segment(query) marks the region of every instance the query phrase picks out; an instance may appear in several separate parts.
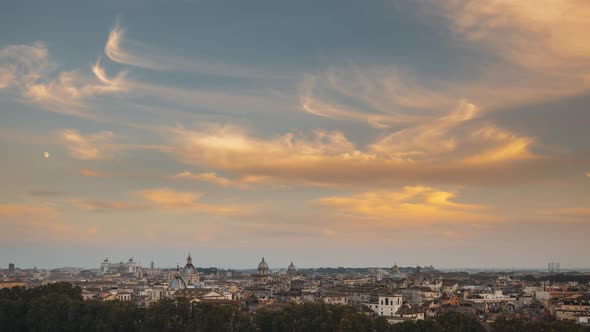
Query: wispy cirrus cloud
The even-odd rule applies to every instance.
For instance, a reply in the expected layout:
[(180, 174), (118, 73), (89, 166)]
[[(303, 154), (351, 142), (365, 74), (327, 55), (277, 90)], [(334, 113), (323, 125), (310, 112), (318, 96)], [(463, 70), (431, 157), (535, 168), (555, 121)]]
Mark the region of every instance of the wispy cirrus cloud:
[(159, 71), (186, 71), (211, 75), (227, 77), (252, 78), (286, 78), (285, 73), (260, 69), (227, 63), (218, 62), (213, 59), (202, 56), (187, 58), (176, 55), (169, 50), (165, 50), (137, 41), (125, 38), (126, 30), (117, 24), (112, 29), (109, 34), (104, 50), (106, 55), (113, 61), (118, 63)]
[[(458, 99), (419, 85), (416, 79), (412, 79), (409, 71), (403, 71), (395, 68), (381, 67), (368, 70), (357, 65), (334, 67), (323, 73), (312, 75), (308, 74), (300, 85), (300, 106), (303, 111), (318, 116), (339, 120), (345, 120), (363, 122), (372, 127), (379, 128), (386, 128), (396, 125), (403, 125), (421, 122), (439, 114), (442, 110), (451, 108), (456, 104)], [(349, 105), (351, 100), (358, 106), (354, 107)]]
[(422, 8), (431, 14), (445, 17), (449, 25), (449, 30), (488, 53), (495, 56), (496, 60), (485, 64), (486, 70), (481, 73), (481, 81), (485, 83), (472, 86), (457, 83), (451, 91), (463, 91), (472, 94), (468, 97), (486, 107), (503, 106), (511, 103), (534, 102), (579, 94), (590, 90), (590, 48), (585, 41), (584, 31), (590, 30), (590, 4), (582, 0), (544, 0), (533, 3), (525, 0), (501, 0), (497, 1), (471, 0), (433, 1), (429, 0), (422, 3)]
[[(421, 76), (418, 68), (413, 69), (394, 65), (372, 65), (360, 64), (335, 66), (322, 72), (308, 75), (301, 84), (300, 95), (300, 107), (304, 112), (333, 119), (362, 122), (377, 128), (385, 128), (419, 122), (426, 118), (439, 117), (442, 111), (451, 109), (457, 101), (467, 99), (485, 112), (581, 94), (590, 91), (590, 49), (585, 40), (584, 31), (590, 30), (590, 5), (582, 0), (545, 0), (533, 3), (526, 0), (501, 0), (492, 2), (483, 0), (458, 0), (444, 1), (428, 0), (418, 3), (417, 7), (424, 13), (445, 18), (446, 28), (460, 38), (485, 53), (487, 57), (477, 59), (479, 66), (463, 78), (442, 79), (429, 75)], [(430, 20), (431, 16), (421, 17)]]
[(47, 47), (41, 43), (36, 43), (31, 45), (10, 45), (0, 50), (0, 89), (14, 89), (22, 100), (37, 104), (46, 110), (81, 117), (91, 118), (94, 116), (87, 112), (88, 100), (101, 95), (123, 92), (127, 90), (127, 83), (125, 79), (125, 72), (120, 72), (112, 77), (108, 76), (98, 60), (91, 68), (92, 76), (83, 74), (77, 70), (60, 70), (50, 59)]

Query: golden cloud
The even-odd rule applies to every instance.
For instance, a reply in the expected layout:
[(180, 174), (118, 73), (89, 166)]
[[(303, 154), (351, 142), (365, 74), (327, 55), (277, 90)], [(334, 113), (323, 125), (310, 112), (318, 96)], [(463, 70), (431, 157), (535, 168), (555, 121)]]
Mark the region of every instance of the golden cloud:
[(253, 213), (255, 209), (253, 206), (227, 205), (220, 205), (206, 204), (201, 202), (202, 193), (194, 192), (184, 192), (178, 191), (168, 188), (156, 188), (137, 192), (137, 195), (150, 203), (154, 206), (161, 209), (171, 211), (181, 211), (185, 210), (197, 212), (202, 212), (215, 215), (223, 215), (230, 216), (247, 215)]
[(101, 178), (106, 177), (109, 175), (106, 173), (95, 171), (88, 169), (81, 169), (79, 173), (81, 175), (87, 177), (94, 177)]
[(135, 195), (142, 200), (138, 202), (94, 199), (73, 199), (68, 202), (82, 210), (97, 212), (122, 211), (146, 211), (156, 209), (171, 212), (188, 212), (203, 213), (212, 215), (229, 216), (245, 216), (255, 213), (256, 207), (249, 205), (237, 205), (207, 204), (202, 202), (203, 193), (195, 192), (183, 192), (168, 188), (156, 188), (135, 192)]
[(20, 219), (25, 218), (32, 218), (53, 219), (58, 215), (58, 211), (54, 207), (50, 206), (38, 205), (14, 204), (5, 204), (0, 206), (0, 217), (5, 218), (16, 218)]
[[(68, 147), (70, 154), (73, 158), (85, 160), (102, 159), (107, 159), (113, 156), (115, 147), (112, 142), (114, 135), (111, 131), (104, 131), (90, 135), (84, 135), (74, 129), (64, 129), (58, 133), (60, 138)], [(89, 174), (87, 171), (83, 173)]]
[(350, 196), (336, 196), (321, 198), (318, 202), (323, 206), (335, 209), (338, 213), (354, 217), (367, 217), (372, 219), (383, 220), (397, 224), (402, 224), (406, 222), (419, 222), (424, 223), (443, 222), (474, 222), (491, 220), (488, 216), (481, 214), (482, 205), (463, 204), (452, 201), (456, 193), (437, 190), (429, 187), (419, 186), (407, 186), (398, 192), (385, 191), (375, 192), (367, 192)]
[(471, 89), (463, 84), (456, 87), (466, 95), (482, 104), (490, 105), (495, 104), (500, 106), (506, 102), (535, 101), (557, 98), (582, 93), (590, 89), (590, 47), (586, 41), (585, 34), (590, 28), (590, 3), (583, 0), (542, 0), (533, 2), (525, 0), (499, 0), (495, 1), (477, 0), (462, 0), (440, 1), (432, 0), (430, 9), (435, 9), (436, 15), (441, 14), (447, 18), (453, 32), (496, 56), (502, 60), (487, 65), (490, 71), (484, 73), (485, 86), (476, 86)]
[(49, 205), (29, 204), (5, 204), (0, 206), (0, 240), (4, 243), (21, 243), (25, 242), (38, 243), (61, 243), (75, 239), (84, 238), (84, 241), (88, 241), (88, 236), (92, 236), (96, 231), (95, 227), (76, 226), (61, 222), (57, 222), (56, 219), (60, 214), (58, 210), (53, 206)]
[(192, 173), (188, 171), (184, 171), (177, 174), (171, 178), (178, 180), (190, 180), (194, 181), (207, 182), (222, 186), (230, 186), (234, 184), (230, 179), (220, 176), (213, 172), (205, 173)]
[(265, 180), (301, 184), (345, 185), (349, 184), (384, 185), (395, 183), (402, 184), (409, 182), (476, 182), (497, 181), (499, 175), (507, 179), (540, 159), (530, 149), (534, 142), (533, 138), (520, 136), (489, 124), (481, 124), (475, 121), (479, 112), (476, 106), (463, 100), (452, 112), (441, 117), (393, 132), (379, 138), (362, 149), (358, 147), (341, 132), (317, 130), (310, 135), (289, 133), (273, 138), (260, 139), (250, 136), (243, 129), (230, 126), (210, 126), (201, 130), (171, 129), (172, 142), (166, 152), (171, 152), (181, 161), (188, 164), (219, 170), (238, 178), (261, 177)]
[(375, 128), (386, 128), (408, 123), (417, 123), (440, 116), (440, 110), (450, 109), (458, 100), (467, 99), (486, 111), (509, 108), (519, 105), (571, 96), (587, 92), (590, 88), (590, 48), (585, 32), (590, 30), (590, 3), (584, 0), (543, 0), (539, 1), (517, 0), (451, 0), (447, 1), (427, 0), (420, 3), (419, 10), (433, 16), (443, 16), (451, 31), (488, 54), (478, 71), (470, 71), (469, 76), (476, 79), (439, 80), (433, 77), (424, 80), (414, 71), (396, 66), (370, 65), (335, 66), (324, 72), (306, 75), (300, 85), (300, 109), (307, 113), (332, 119), (364, 122)]

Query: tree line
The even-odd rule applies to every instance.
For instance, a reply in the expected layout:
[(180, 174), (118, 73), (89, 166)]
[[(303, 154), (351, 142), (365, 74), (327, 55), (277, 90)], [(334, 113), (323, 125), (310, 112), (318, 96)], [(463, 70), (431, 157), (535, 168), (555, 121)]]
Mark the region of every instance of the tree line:
[(229, 331), (293, 332), (304, 331), (364, 331), (387, 332), (410, 331), (414, 332), (439, 331), (556, 331), (590, 331), (590, 329), (568, 322), (529, 322), (513, 319), (500, 319), (489, 326), (484, 326), (475, 318), (456, 312), (450, 312), (431, 319), (414, 322), (409, 321), (391, 326), (383, 317), (374, 317), (361, 313), (356, 307), (318, 303), (291, 304), (272, 309), (262, 309), (252, 315), (244, 312), (235, 305), (203, 303), (192, 303), (187, 299), (163, 299), (147, 307), (141, 307), (131, 302), (119, 301), (83, 301), (80, 288), (67, 283), (57, 283), (29, 289), (18, 287), (0, 290), (0, 331), (105, 331), (150, 331)]

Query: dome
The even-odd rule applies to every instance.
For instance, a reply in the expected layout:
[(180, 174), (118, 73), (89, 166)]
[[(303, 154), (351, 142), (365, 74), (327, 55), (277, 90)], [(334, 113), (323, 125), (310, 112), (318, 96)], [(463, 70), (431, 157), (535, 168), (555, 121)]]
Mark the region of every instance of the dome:
[(177, 290), (184, 289), (187, 287), (185, 281), (179, 276), (175, 276), (170, 282), (168, 285), (168, 289), (171, 290)]
[(296, 268), (293, 263), (292, 261), (288, 267), (287, 272), (288, 275), (294, 275), (296, 272)]
[(268, 265), (265, 261), (264, 256), (258, 266), (258, 274), (261, 275), (268, 275), (269, 271), (269, 267)]
[(185, 281), (181, 278), (180, 274), (180, 270), (178, 266), (177, 267), (176, 273), (173, 279), (171, 279), (168, 285), (168, 290), (176, 290), (185, 289), (187, 286)]
[(192, 263), (192, 259), (189, 252), (189, 254), (187, 260), (187, 262), (182, 271), (181, 275), (186, 277), (193, 276), (197, 274), (197, 270), (196, 269)]

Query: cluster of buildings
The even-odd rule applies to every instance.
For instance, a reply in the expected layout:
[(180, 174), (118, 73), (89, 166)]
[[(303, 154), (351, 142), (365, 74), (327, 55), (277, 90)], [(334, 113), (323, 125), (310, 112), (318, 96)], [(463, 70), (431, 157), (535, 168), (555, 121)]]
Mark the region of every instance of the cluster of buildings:
[(337, 268), (297, 269), (292, 261), (286, 268), (272, 269), (263, 257), (255, 270), (227, 270), (215, 268), (196, 268), (189, 253), (184, 267), (168, 268), (143, 267), (131, 258), (124, 262), (111, 262), (106, 258), (97, 269), (87, 270), (71, 268), (49, 270), (19, 269), (12, 265), (6, 270), (0, 270), (0, 288), (18, 286), (31, 287), (57, 281), (67, 281), (81, 287), (84, 300), (107, 301), (111, 300), (132, 301), (145, 307), (163, 298), (187, 298), (193, 302), (208, 302), (234, 305), (248, 312), (254, 312), (261, 308), (275, 308), (290, 303), (317, 302), (354, 306), (368, 315), (381, 316), (394, 323), (410, 320), (422, 320), (449, 311), (460, 311), (486, 322), (490, 322), (501, 316), (516, 317), (532, 320), (563, 319), (573, 320), (581, 324), (590, 325), (590, 274), (555, 275), (550, 273), (510, 272), (491, 273), (441, 272), (432, 267), (399, 267), (396, 262), (392, 268)]

